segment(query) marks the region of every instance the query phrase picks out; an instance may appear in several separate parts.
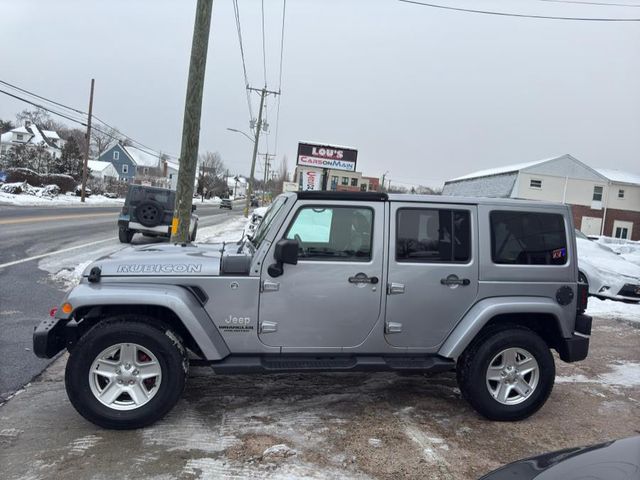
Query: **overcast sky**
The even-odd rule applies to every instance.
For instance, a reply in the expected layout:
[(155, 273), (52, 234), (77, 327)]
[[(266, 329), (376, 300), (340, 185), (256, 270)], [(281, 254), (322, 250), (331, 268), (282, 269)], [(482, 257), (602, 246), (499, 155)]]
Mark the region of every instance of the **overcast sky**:
[[(387, 172), (394, 183), (435, 185), (475, 170), (569, 153), (591, 166), (614, 168), (640, 173), (640, 22), (616, 23), (563, 21), (500, 17), (439, 10), (390, 0), (287, 0), (281, 103), (277, 155), (287, 155), (291, 169), (294, 165), (298, 141), (316, 141), (358, 148), (358, 170), (375, 177)], [(95, 114), (153, 149), (178, 154), (196, 0), (0, 0), (0, 79), (86, 111), (90, 78), (96, 78)], [(251, 143), (226, 127), (249, 130), (249, 116), (232, 0), (216, 0), (214, 6), (204, 98), (200, 149), (219, 151), (231, 172), (249, 173)], [(559, 4), (535, 0), (435, 0), (431, 3), (531, 14), (594, 17), (640, 17), (640, 8), (629, 8)], [(256, 88), (264, 85), (260, 4), (259, 0), (238, 0), (249, 80)], [(265, 0), (267, 87), (277, 91), (282, 0)], [(24, 105), (0, 94), (0, 118), (13, 120)], [(269, 97), (266, 109), (272, 132), (267, 138), (269, 152), (275, 151), (276, 101)], [(257, 114), (258, 96), (253, 94), (253, 111)]]

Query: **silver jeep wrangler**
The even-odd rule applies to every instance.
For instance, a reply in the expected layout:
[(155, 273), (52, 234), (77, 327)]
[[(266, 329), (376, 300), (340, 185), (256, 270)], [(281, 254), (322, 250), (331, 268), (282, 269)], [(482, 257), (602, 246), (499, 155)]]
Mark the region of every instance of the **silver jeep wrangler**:
[(175, 405), (183, 390), (190, 362), (210, 365), (216, 373), (346, 371), (430, 372), (455, 370), (462, 396), (481, 414), (490, 420), (520, 420), (539, 410), (551, 393), (555, 376), (553, 349), (565, 363), (583, 360), (588, 352), (591, 318), (585, 315), (587, 287), (579, 283), (572, 215), (568, 206), (526, 201), (371, 193), (299, 192), (277, 196), (252, 238), (226, 245), (151, 245), (119, 252), (89, 265), (80, 284), (69, 292), (52, 319), (43, 321), (34, 331), (34, 352), (49, 359), (65, 348), (70, 352), (65, 379), (69, 399), (81, 415), (102, 427), (122, 429), (142, 427), (157, 421)]

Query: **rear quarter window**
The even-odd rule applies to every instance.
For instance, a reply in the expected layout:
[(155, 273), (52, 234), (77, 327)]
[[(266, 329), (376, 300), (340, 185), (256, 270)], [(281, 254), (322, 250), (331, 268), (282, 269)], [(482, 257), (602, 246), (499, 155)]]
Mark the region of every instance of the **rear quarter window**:
[(490, 215), (491, 235), (491, 252), (493, 262), (497, 264), (532, 265), (563, 265), (567, 263), (567, 238), (564, 219), (562, 214), (534, 212), (510, 211), (492, 211)]

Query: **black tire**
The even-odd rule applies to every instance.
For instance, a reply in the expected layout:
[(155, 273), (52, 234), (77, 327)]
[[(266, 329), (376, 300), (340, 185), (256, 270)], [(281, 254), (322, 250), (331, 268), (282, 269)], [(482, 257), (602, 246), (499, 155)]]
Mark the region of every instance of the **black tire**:
[[(459, 358), (457, 368), (457, 379), (462, 395), (478, 413), (490, 420), (501, 421), (515, 421), (524, 419), (532, 415), (542, 407), (550, 395), (553, 388), (555, 377), (555, 366), (553, 356), (548, 346), (538, 334), (527, 328), (514, 325), (491, 327), (481, 333)], [(520, 403), (513, 405), (506, 405), (493, 398), (487, 385), (486, 374), (491, 362), (495, 356), (507, 348), (520, 348), (525, 350), (533, 356), (538, 363), (539, 371), (539, 377), (537, 385), (529, 397)]]
[(119, 240), (122, 243), (131, 243), (133, 237), (135, 233), (134, 231), (128, 230), (130, 229), (124, 227), (120, 227), (118, 232)]
[[(111, 429), (134, 429), (147, 426), (160, 419), (173, 408), (182, 394), (188, 369), (188, 360), (186, 352), (178, 337), (169, 330), (153, 324), (154, 320), (145, 317), (124, 315), (102, 321), (90, 329), (78, 342), (72, 351), (66, 366), (65, 377), (65, 384), (68, 397), (75, 408), (84, 418), (101, 427)], [(154, 395), (142, 406), (129, 410), (118, 410), (107, 406), (100, 402), (92, 392), (89, 377), (90, 368), (97, 356), (106, 349), (120, 343), (134, 343), (147, 349), (157, 358), (161, 371), (160, 385)]]
[(162, 223), (164, 212), (163, 206), (159, 203), (153, 200), (146, 200), (135, 206), (135, 217), (140, 224), (149, 228), (157, 226)]
[(190, 241), (193, 242), (196, 240), (197, 232), (198, 228), (198, 224), (196, 223), (190, 237)]

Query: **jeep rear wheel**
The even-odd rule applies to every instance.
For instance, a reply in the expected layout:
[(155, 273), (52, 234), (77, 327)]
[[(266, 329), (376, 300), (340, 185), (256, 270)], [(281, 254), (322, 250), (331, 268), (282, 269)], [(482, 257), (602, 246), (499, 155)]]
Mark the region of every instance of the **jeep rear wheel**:
[(489, 329), (485, 332), (468, 347), (458, 361), (457, 374), (459, 386), (463, 396), (480, 414), (491, 420), (506, 421), (520, 420), (529, 417), (543, 406), (552, 391), (555, 377), (555, 367), (554, 360), (549, 348), (541, 337), (531, 330), (516, 326)]
[(132, 429), (147, 426), (162, 418), (177, 402), (184, 388), (188, 362), (184, 348), (178, 338), (170, 330), (162, 329), (150, 324), (151, 320), (140, 317), (122, 316), (100, 322), (83, 336), (72, 351), (66, 367), (65, 384), (70, 401), (79, 413), (88, 420), (104, 428), (121, 429)]

